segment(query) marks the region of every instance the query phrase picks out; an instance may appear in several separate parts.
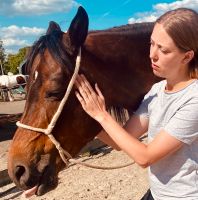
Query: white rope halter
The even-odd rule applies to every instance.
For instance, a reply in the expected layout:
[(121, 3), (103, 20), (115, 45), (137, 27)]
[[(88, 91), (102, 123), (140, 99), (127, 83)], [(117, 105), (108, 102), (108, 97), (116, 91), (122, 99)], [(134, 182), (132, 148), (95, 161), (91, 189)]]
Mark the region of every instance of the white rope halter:
[[(104, 167), (92, 165), (78, 161), (74, 160), (71, 155), (67, 151), (62, 148), (60, 144), (55, 138), (52, 134), (52, 131), (59, 117), (68, 98), (75, 81), (80, 67), (81, 55), (81, 48), (80, 48), (76, 59), (76, 63), (74, 72), (68, 86), (65, 94), (59, 105), (58, 109), (52, 118), (51, 122), (50, 123), (46, 129), (33, 127), (22, 123), (19, 121), (17, 121), (16, 125), (21, 128), (43, 133), (48, 136), (59, 152), (60, 155), (65, 164), (67, 164), (70, 162), (77, 164), (80, 164), (88, 167), (100, 169), (115, 169), (125, 167), (130, 165), (134, 163), (135, 162), (124, 165), (115, 167)], [(65, 156), (66, 154), (66, 158)]]
[[(66, 151), (61, 147), (60, 143), (56, 140), (52, 134), (52, 131), (60, 115), (67, 100), (72, 89), (78, 73), (80, 67), (81, 55), (81, 49), (80, 47), (78, 55), (76, 59), (76, 63), (74, 72), (68, 86), (65, 94), (59, 105), (58, 109), (52, 118), (51, 122), (50, 123), (46, 129), (33, 127), (22, 123), (19, 121), (15, 124), (19, 127), (37, 132), (39, 132), (43, 133), (48, 136), (53, 143), (56, 147), (62, 159), (67, 165), (69, 159), (73, 157)], [(64, 155), (68, 156), (67, 157), (66, 159)]]

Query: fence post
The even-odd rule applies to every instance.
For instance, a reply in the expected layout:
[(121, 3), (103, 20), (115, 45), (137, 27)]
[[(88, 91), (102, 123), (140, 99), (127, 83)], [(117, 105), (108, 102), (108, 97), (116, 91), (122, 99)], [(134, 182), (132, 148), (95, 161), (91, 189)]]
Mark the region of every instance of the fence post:
[(0, 60), (1, 71), (2, 75), (4, 75), (3, 66), (2, 65), (2, 61)]

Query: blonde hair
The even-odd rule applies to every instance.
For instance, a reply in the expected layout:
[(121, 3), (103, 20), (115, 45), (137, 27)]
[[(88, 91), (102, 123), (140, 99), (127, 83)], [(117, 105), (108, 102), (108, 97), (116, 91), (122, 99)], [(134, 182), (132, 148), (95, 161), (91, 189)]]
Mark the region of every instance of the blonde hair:
[(189, 62), (189, 74), (191, 78), (198, 78), (198, 13), (195, 11), (190, 9), (184, 8), (180, 8), (173, 10), (166, 13), (160, 17), (156, 20), (156, 23), (162, 24), (164, 29), (165, 29), (168, 34), (173, 40), (175, 44), (181, 51), (186, 52), (192, 50), (194, 51), (194, 55), (193, 59)]

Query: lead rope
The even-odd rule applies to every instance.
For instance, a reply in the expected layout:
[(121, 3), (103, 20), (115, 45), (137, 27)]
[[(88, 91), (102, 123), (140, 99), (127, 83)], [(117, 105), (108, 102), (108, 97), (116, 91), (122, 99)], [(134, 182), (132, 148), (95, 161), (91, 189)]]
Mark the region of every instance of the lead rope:
[[(68, 152), (62, 148), (60, 144), (55, 138), (52, 134), (52, 131), (59, 117), (68, 98), (75, 81), (79, 71), (81, 58), (81, 49), (80, 47), (78, 55), (76, 59), (76, 63), (74, 72), (68, 86), (65, 94), (59, 105), (58, 109), (52, 118), (51, 122), (50, 123), (46, 129), (33, 127), (22, 123), (19, 121), (17, 121), (16, 125), (19, 127), (37, 132), (39, 132), (43, 133), (48, 136), (59, 152), (61, 158), (66, 165), (71, 162), (71, 163), (78, 164), (88, 167), (98, 169), (106, 169), (104, 170), (116, 169), (126, 167), (130, 165), (134, 164), (134, 162), (123, 165), (112, 167), (104, 167), (93, 165), (80, 161), (73, 159), (69, 152)], [(66, 158), (65, 156), (66, 154)]]

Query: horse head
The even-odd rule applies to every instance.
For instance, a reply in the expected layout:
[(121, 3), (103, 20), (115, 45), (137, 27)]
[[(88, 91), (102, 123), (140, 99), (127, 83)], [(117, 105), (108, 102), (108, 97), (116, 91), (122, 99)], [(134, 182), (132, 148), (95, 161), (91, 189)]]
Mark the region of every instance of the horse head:
[[(60, 103), (66, 91), (69, 82), (72, 76), (75, 66), (75, 62), (80, 48), (83, 44), (86, 38), (88, 30), (88, 18), (87, 14), (83, 8), (79, 7), (78, 11), (69, 28), (66, 33), (62, 32), (58, 24), (54, 22), (50, 22), (46, 35), (42, 36), (37, 42), (35, 42), (25, 63), (26, 72), (30, 75), (27, 85), (27, 99), (23, 115), (20, 121), (23, 124), (38, 128), (46, 128), (57, 110)], [(9, 150), (8, 163), (8, 171), (10, 176), (17, 186), (23, 189), (30, 189), (37, 185), (37, 195), (41, 195), (56, 187), (58, 182), (57, 173), (65, 166), (59, 155), (57, 150), (54, 145), (48, 137), (42, 133), (32, 130), (19, 127), (16, 132)], [(81, 135), (85, 131), (82, 124), (79, 119), (83, 119), (85, 124), (89, 126), (90, 118), (82, 110), (81, 106), (77, 101), (73, 90), (72, 90), (60, 117), (57, 122), (52, 134), (61, 144), (64, 149), (69, 152), (71, 156), (75, 156), (86, 143), (94, 137), (90, 133), (86, 133), (87, 137)]]

